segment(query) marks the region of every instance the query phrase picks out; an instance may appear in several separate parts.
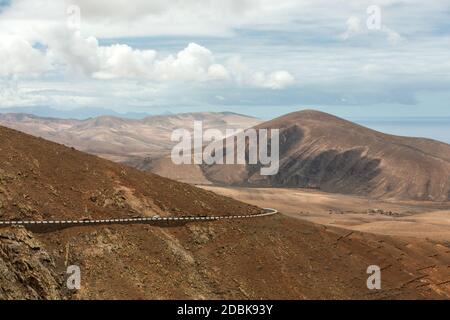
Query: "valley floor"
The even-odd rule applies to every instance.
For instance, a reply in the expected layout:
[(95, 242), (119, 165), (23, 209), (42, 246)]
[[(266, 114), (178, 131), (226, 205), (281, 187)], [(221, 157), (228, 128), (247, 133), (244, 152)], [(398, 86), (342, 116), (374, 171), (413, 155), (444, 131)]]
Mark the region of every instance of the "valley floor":
[(383, 200), (374, 199), (363, 197), (326, 193), (314, 190), (279, 188), (248, 188), (204, 186), (202, 188), (245, 202), (262, 207), (271, 207), (276, 209), (288, 216), (328, 226), (334, 226), (346, 229), (393, 236), (412, 237), (446, 242), (450, 243), (450, 203), (446, 202), (442, 203), (430, 202)]

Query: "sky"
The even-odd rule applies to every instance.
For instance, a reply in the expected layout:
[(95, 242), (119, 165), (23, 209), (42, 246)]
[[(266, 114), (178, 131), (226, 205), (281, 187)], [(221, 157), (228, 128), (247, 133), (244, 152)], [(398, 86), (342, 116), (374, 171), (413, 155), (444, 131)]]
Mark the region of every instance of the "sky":
[(23, 107), (49, 107), (62, 110), (78, 108), (106, 108), (120, 113), (133, 112), (150, 113), (208, 111), (233, 111), (268, 119), (289, 112), (305, 108), (322, 110), (346, 117), (450, 117), (450, 0), (332, 0), (104, 0), (0, 0), (0, 108)]

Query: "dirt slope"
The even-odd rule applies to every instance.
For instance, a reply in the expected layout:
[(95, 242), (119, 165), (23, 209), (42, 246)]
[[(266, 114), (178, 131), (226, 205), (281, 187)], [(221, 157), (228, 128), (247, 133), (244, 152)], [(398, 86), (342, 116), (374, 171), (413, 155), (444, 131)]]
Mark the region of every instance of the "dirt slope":
[(257, 126), (256, 128), (269, 128), (280, 129), (280, 165), (279, 174), (272, 176), (260, 176), (258, 166), (228, 165), (216, 165), (204, 167), (204, 176), (215, 183), (233, 185), (316, 188), (323, 191), (391, 198), (441, 201), (450, 200), (450, 145), (428, 139), (393, 136), (378, 132), (322, 112), (308, 110), (289, 114)]
[(50, 142), (9, 129), (0, 126), (0, 215), (2, 219), (11, 218), (76, 218), (93, 216), (104, 217), (112, 215), (127, 217), (139, 214), (151, 215), (180, 214), (205, 215), (214, 212), (224, 214), (235, 211), (253, 212), (257, 210), (236, 201), (194, 188), (186, 184), (175, 182), (150, 173), (146, 173), (93, 156)]
[[(448, 245), (429, 241), (422, 243), (407, 239), (401, 240), (324, 227), (279, 215), (250, 221), (223, 221), (174, 225), (122, 225), (78, 227), (59, 229), (32, 229), (25, 234), (23, 228), (2, 228), (0, 235), (0, 298), (73, 298), (77, 299), (92, 298), (196, 298), (290, 298), (294, 299), (311, 298), (448, 298), (450, 294), (448, 283), (450, 258)], [(8, 129), (0, 127), (0, 142), (1, 182), (0, 195), (2, 219), (29, 218), (38, 219), (45, 218), (116, 217), (133, 215), (216, 214), (254, 213), (260, 209), (197, 188), (123, 166), (50, 142)], [(64, 276), (67, 265), (79, 265), (82, 272), (82, 290), (70, 293), (64, 288)], [(375, 263), (383, 268), (383, 290), (375, 292), (366, 289), (367, 267)], [(10, 275), (8, 282), (4, 277)]]

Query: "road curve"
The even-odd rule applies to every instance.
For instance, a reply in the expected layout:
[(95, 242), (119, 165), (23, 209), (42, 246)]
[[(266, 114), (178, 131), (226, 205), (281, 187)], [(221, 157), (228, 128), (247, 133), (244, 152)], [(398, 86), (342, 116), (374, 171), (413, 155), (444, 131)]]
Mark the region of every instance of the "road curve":
[(274, 215), (278, 213), (277, 209), (268, 208), (264, 208), (265, 212), (263, 213), (252, 215), (239, 215), (217, 216), (190, 216), (168, 217), (150, 217), (128, 218), (102, 219), (65, 220), (44, 220), (34, 221), (30, 220), (6, 221), (0, 221), (0, 226), (8, 226), (21, 225), (25, 226), (44, 225), (95, 225), (118, 224), (125, 224), (165, 221), (165, 222), (182, 221), (186, 222), (193, 221), (222, 220), (230, 220), (255, 218)]

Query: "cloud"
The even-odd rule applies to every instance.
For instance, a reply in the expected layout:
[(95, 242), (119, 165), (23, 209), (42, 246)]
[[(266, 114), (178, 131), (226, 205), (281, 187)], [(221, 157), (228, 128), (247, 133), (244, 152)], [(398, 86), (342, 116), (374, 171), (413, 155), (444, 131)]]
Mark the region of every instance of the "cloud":
[(289, 72), (285, 71), (277, 71), (269, 74), (268, 79), (266, 82), (266, 86), (272, 89), (282, 89), (289, 86), (293, 85), (295, 83), (295, 79)]
[(13, 76), (27, 74), (32, 74), (30, 75), (38, 74), (49, 69), (50, 67), (48, 63), (47, 58), (42, 52), (32, 47), (32, 45), (25, 40), (15, 36), (2, 36), (0, 43), (0, 76)]
[[(94, 3), (80, 0), (72, 2), (81, 8), (82, 30), (70, 30), (67, 26), (67, 10), (69, 2), (58, 2), (43, 0), (38, 3), (27, 0), (16, 0), (6, 7), (0, 18), (0, 57), (3, 63), (0, 69), (0, 76), (21, 75), (34, 75), (52, 70), (56, 75), (64, 76), (81, 75), (100, 80), (124, 79), (163, 82), (224, 82), (256, 87), (280, 89), (293, 83), (293, 76), (284, 70), (270, 71), (274, 74), (261, 77), (262, 71), (247, 71), (247, 75), (239, 75), (238, 70), (231, 70), (223, 62), (233, 54), (220, 53), (222, 62), (207, 48), (192, 42), (181, 51), (163, 56), (153, 49), (136, 49), (129, 45), (119, 42), (108, 46), (100, 45), (99, 40), (96, 36), (82, 36), (109, 23), (102, 23), (107, 20), (123, 31), (128, 30), (128, 35), (134, 34), (135, 27), (146, 32), (151, 29), (141, 18), (150, 17), (161, 22), (161, 25), (169, 24), (176, 28), (189, 29), (191, 24), (197, 29), (196, 21), (202, 21), (200, 27), (208, 33), (214, 32), (213, 24), (220, 25), (220, 16), (229, 16), (234, 18), (253, 8), (252, 4), (259, 1), (251, 0), (222, 2), (213, 0), (207, 5), (200, 4), (196, 1), (179, 1), (177, 7), (165, 1), (138, 1), (130, 7), (125, 1), (99, 1)], [(248, 78), (255, 77), (254, 81), (238, 81), (243, 77)], [(191, 18), (182, 20), (186, 11)], [(40, 50), (33, 48), (38, 43)], [(171, 23), (173, 17), (178, 23)]]
[(164, 80), (187, 81), (193, 81), (222, 80), (226, 80), (228, 72), (224, 66), (215, 63), (215, 59), (211, 51), (204, 47), (194, 43), (190, 43), (186, 48), (179, 52), (174, 56), (170, 55), (163, 59), (155, 61), (154, 66), (154, 78), (160, 81)]
[(226, 65), (232, 76), (235, 80), (239, 84), (276, 90), (285, 88), (290, 86), (295, 83), (295, 79), (289, 72), (281, 70), (271, 72), (253, 71), (246, 66), (242, 61), (240, 57), (233, 57), (227, 61)]
[[(281, 105), (308, 102), (320, 104), (333, 103), (342, 97), (361, 106), (371, 102), (404, 101), (426, 85), (430, 88), (448, 86), (450, 82), (450, 65), (447, 58), (450, 47), (450, 36), (448, 26), (448, 0), (380, 0), (376, 2), (382, 9), (382, 28), (378, 30), (366, 30), (367, 8), (374, 3), (368, 0), (292, 0), (285, 1), (269, 0), (222, 1), (216, 0), (194, 1), (136, 0), (131, 7), (123, 0), (61, 0), (12, 0), (10, 5), (0, 8), (0, 41), (11, 36), (22, 47), (20, 56), (13, 52), (14, 45), (0, 45), (0, 78), (20, 75), (21, 81), (34, 81), (33, 86), (45, 85), (46, 90), (30, 92), (22, 86), (19, 95), (6, 91), (1, 103), (20, 103), (15, 97), (23, 97), (24, 103), (45, 103), (63, 105), (81, 103), (106, 106), (115, 105), (200, 105), (208, 103), (208, 98), (212, 97), (214, 105), (221, 101), (217, 96), (224, 97), (222, 104), (236, 105), (263, 104)], [(74, 3), (81, 7), (81, 27), (79, 33), (66, 31), (67, 6)], [(53, 90), (61, 83), (67, 84), (60, 91), (70, 91), (77, 85), (81, 90), (67, 96), (56, 94)], [(44, 72), (41, 77), (22, 80), (27, 75), (36, 75)]]
[(253, 74), (251, 83), (259, 87), (267, 88), (272, 89), (282, 89), (291, 85), (295, 82), (294, 76), (285, 71), (277, 71), (266, 74), (259, 72)]
[[(8, 21), (0, 29), (1, 31), (8, 24), (27, 24), (40, 21), (65, 22), (67, 5), (78, 5), (81, 11), (81, 27), (84, 34), (102, 38), (116, 38), (160, 35), (199, 36), (228, 37), (236, 34), (236, 30), (248, 29), (255, 30), (282, 30), (286, 31), (318, 29), (329, 30), (339, 30), (350, 16), (357, 16), (365, 21), (367, 8), (374, 4), (372, 0), (335, 0), (331, 4), (330, 0), (288, 0), (284, 1), (270, 0), (170, 0), (134, 0), (132, 6), (125, 0), (65, 0), (61, 1), (47, 0), (12, 0), (12, 3), (3, 9), (1, 20)], [(387, 26), (401, 34), (414, 32), (426, 29), (432, 31), (431, 25), (440, 21), (444, 23), (448, 22), (448, 0), (435, 0), (424, 2), (420, 0), (378, 0), (376, 4), (381, 7), (383, 20), (389, 19)]]
[[(65, 28), (49, 28), (39, 34), (40, 41), (46, 46), (46, 54), (35, 49), (26, 41), (17, 37), (2, 36), (4, 49), (0, 51), (0, 57), (5, 56), (2, 60), (8, 62), (0, 68), (0, 74), (4, 75), (20, 73), (34, 73), (48, 71), (50, 62), (54, 70), (66, 70), (99, 80), (123, 79), (133, 79), (160, 82), (203, 82), (216, 81), (233, 82), (238, 84), (273, 89), (282, 89), (294, 83), (294, 77), (285, 70), (276, 70), (267, 75), (259, 71), (252, 71), (241, 62), (238, 68), (233, 69), (233, 64), (226, 66), (218, 62), (213, 53), (208, 49), (195, 43), (191, 43), (185, 48), (174, 55), (170, 54), (165, 57), (160, 57), (157, 51), (149, 49), (136, 49), (124, 44), (115, 44), (103, 47), (95, 37), (83, 37), (79, 31), (71, 31)], [(245, 81), (239, 80), (245, 77)]]

